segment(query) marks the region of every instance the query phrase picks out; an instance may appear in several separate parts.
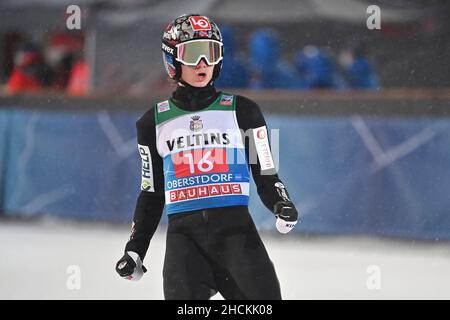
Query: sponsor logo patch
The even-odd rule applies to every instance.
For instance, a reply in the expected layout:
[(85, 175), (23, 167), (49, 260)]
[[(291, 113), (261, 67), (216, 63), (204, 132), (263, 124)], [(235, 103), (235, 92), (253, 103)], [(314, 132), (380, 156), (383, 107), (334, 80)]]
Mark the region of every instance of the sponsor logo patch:
[(170, 47), (163, 43), (162, 44), (162, 49), (166, 52), (170, 54), (174, 54), (174, 49)]
[(225, 195), (242, 194), (243, 192), (240, 184), (234, 183), (226, 183), (222, 184), (217, 184), (181, 189), (174, 190), (170, 192), (170, 203), (186, 200), (196, 199), (206, 197), (222, 196)]
[(133, 239), (136, 232), (136, 226), (134, 220), (132, 223), (131, 230), (131, 234), (130, 238)]
[(221, 105), (231, 106), (233, 103), (234, 96), (232, 95), (222, 95), (220, 102), (220, 106)]
[(270, 150), (267, 134), (267, 130), (266, 125), (258, 128), (253, 129), (253, 131), (255, 142), (256, 149), (259, 161), (260, 161), (262, 171), (276, 168), (275, 167)]
[(154, 186), (153, 183), (154, 183), (153, 178), (153, 173), (150, 150), (148, 146), (142, 145), (138, 145), (139, 152), (141, 157), (142, 164), (141, 185), (141, 190), (151, 192), (155, 192)]
[(161, 102), (157, 104), (158, 113), (160, 113), (170, 110), (170, 106), (168, 100)]
[(200, 116), (195, 116), (191, 117), (192, 120), (190, 122), (190, 130), (195, 132), (199, 131), (203, 128), (203, 124), (201, 119), (200, 121)]
[(260, 129), (259, 129), (256, 134), (258, 139), (263, 140), (266, 136), (266, 132), (264, 128)]
[(145, 180), (143, 181), (142, 181), (141, 185), (141, 189), (145, 191), (148, 191), (149, 190), (151, 186), (149, 182)]
[(211, 25), (208, 19), (209, 18), (207, 18), (203, 16), (192, 16), (188, 18), (194, 31), (206, 31), (211, 30)]
[(291, 201), (288, 196), (284, 184), (280, 182), (277, 182), (274, 184), (277, 189), (278, 195), (285, 201), (291, 202), (289, 201)]
[(275, 185), (277, 188), (285, 188), (284, 184), (280, 182), (276, 182)]

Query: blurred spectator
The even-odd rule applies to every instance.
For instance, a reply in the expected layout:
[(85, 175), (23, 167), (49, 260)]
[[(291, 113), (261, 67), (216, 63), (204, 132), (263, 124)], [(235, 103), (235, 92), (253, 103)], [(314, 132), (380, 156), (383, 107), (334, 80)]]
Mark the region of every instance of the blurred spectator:
[(215, 83), (216, 87), (231, 88), (243, 88), (248, 86), (250, 79), (249, 72), (244, 64), (239, 60), (235, 54), (235, 47), (234, 30), (230, 27), (225, 26), (221, 28), (221, 33), (223, 38), (224, 50), (224, 55), (221, 74)]
[(344, 50), (340, 55), (340, 62), (344, 70), (350, 86), (353, 88), (370, 89), (379, 89), (380, 86), (379, 79), (374, 66), (373, 65), (366, 56), (364, 47), (360, 44), (353, 47), (355, 48), (348, 50)]
[(298, 53), (295, 59), (295, 63), (297, 70), (303, 79), (306, 81), (307, 87), (312, 89), (319, 88), (341, 89), (345, 87), (344, 81), (338, 72), (338, 69), (330, 54), (323, 49), (317, 48), (316, 46), (308, 45)]
[(63, 90), (67, 88), (76, 56), (81, 52), (83, 44), (82, 36), (76, 36), (64, 33), (55, 32), (50, 38), (48, 46), (46, 49), (46, 57), (54, 72), (54, 76), (52, 84), (52, 87), (56, 89)]
[(28, 42), (18, 49), (14, 56), (14, 67), (7, 83), (6, 89), (7, 93), (11, 94), (23, 92), (35, 92), (41, 90), (51, 82), (51, 71), (44, 61), (40, 48), (34, 44)]
[(290, 66), (287, 62), (281, 59), (280, 54), (280, 47), (278, 38), (275, 32), (270, 29), (263, 29), (255, 32), (251, 37), (249, 45), (250, 45), (250, 62), (252, 69), (252, 81), (250, 86), (255, 89), (272, 88), (285, 88), (294, 89), (305, 88), (305, 84), (297, 75), (294, 68)]
[(5, 82), (12, 72), (14, 67), (14, 57), (17, 52), (20, 45), (27, 42), (25, 34), (21, 32), (17, 31), (6, 31), (0, 41), (1, 45), (0, 46), (4, 48), (0, 54), (0, 57), (4, 57), (0, 67), (1, 75), (4, 78)]
[(71, 95), (75, 95), (80, 96), (89, 94), (90, 84), (90, 71), (89, 66), (85, 59), (81, 58), (74, 64), (70, 75), (69, 82), (67, 88), (67, 93)]

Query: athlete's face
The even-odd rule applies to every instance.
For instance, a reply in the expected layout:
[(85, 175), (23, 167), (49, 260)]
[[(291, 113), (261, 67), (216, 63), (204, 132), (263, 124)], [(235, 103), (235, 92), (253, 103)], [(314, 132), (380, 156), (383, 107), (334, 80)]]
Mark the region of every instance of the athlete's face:
[(182, 64), (181, 67), (182, 72), (181, 75), (181, 79), (185, 82), (192, 86), (197, 87), (203, 87), (207, 85), (210, 81), (213, 75), (214, 66), (209, 66), (205, 63), (203, 59), (195, 66), (187, 66)]

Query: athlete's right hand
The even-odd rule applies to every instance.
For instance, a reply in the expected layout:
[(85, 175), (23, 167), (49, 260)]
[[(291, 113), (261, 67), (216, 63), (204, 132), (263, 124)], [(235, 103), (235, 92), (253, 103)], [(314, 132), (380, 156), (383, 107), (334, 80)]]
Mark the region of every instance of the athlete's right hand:
[(148, 270), (143, 266), (142, 261), (137, 253), (132, 251), (127, 251), (121, 259), (117, 262), (116, 266), (116, 270), (119, 275), (124, 278), (129, 280), (136, 281), (142, 278), (143, 274)]

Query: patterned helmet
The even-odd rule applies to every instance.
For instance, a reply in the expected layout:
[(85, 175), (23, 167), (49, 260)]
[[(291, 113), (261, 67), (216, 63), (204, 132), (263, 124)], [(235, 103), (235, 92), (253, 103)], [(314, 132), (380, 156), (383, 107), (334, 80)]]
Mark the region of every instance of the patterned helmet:
[[(186, 14), (181, 16), (180, 16), (167, 25), (164, 32), (162, 42), (163, 60), (166, 71), (170, 78), (178, 81), (181, 77), (181, 65), (178, 52), (178, 48), (180, 44), (201, 39), (210, 40), (214, 40), (220, 43), (220, 56), (223, 57), (222, 36), (218, 27), (212, 20), (205, 16), (197, 14)], [(222, 60), (215, 65), (212, 80), (216, 79), (220, 72), (222, 64)]]

